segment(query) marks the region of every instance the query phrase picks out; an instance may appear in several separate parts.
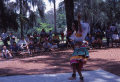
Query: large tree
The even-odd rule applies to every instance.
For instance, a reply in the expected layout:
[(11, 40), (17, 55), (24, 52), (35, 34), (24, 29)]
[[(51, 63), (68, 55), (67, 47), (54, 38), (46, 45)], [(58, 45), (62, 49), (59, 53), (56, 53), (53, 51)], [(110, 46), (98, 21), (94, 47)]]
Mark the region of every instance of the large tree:
[(5, 29), (6, 31), (8, 27), (9, 28), (16, 31), (17, 30), (19, 26), (16, 19), (17, 19), (18, 15), (12, 10), (7, 8), (5, 5), (5, 4), (4, 0), (0, 0), (0, 29)]
[(67, 30), (70, 30), (68, 29), (73, 30), (71, 28), (73, 20), (74, 20), (74, 0), (64, 0), (65, 5), (66, 17), (67, 26)]
[(55, 34), (57, 32), (56, 21), (56, 0), (47, 0), (51, 3), (52, 1), (54, 4), (54, 24)]

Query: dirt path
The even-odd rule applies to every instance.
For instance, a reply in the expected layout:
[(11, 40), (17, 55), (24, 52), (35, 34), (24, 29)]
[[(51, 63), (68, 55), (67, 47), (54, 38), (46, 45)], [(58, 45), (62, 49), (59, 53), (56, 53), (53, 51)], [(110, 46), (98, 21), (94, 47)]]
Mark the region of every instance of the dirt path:
[[(11, 75), (32, 74), (44, 74), (59, 73), (72, 72), (72, 70), (70, 66), (69, 60), (73, 51), (72, 49), (68, 49), (68, 50), (55, 51), (49, 52), (44, 52), (36, 54), (35, 55), (34, 57), (30, 57), (27, 53), (25, 57), (20, 56), (19, 58), (9, 59), (0, 59), (0, 76)], [(86, 65), (84, 65), (84, 71), (91, 70), (96, 70), (100, 68), (107, 71), (117, 75), (120, 76), (120, 69), (119, 71), (120, 65), (120, 54), (119, 52), (120, 48), (112, 48), (112, 49), (90, 50), (89, 51), (90, 57)]]

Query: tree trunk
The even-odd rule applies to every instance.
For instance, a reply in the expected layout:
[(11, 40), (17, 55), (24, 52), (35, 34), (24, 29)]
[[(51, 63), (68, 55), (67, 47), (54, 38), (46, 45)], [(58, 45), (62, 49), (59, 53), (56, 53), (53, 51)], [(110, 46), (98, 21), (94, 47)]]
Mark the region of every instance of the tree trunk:
[[(64, 0), (65, 4), (66, 17), (67, 27), (67, 31), (70, 30), (72, 31), (71, 25), (72, 27), (72, 23), (74, 20), (74, 1), (72, 0)], [(67, 37), (68, 42), (69, 40), (70, 33)]]
[(2, 27), (5, 31), (7, 28), (6, 18), (7, 16), (5, 12), (6, 10), (4, 3), (4, 0), (0, 0), (0, 27)]
[(56, 24), (56, 4), (55, 0), (54, 1), (54, 23), (55, 33), (57, 33)]
[(25, 36), (23, 34), (23, 21), (21, 15), (22, 17), (22, 0), (20, 0), (20, 18), (21, 30), (21, 37)]

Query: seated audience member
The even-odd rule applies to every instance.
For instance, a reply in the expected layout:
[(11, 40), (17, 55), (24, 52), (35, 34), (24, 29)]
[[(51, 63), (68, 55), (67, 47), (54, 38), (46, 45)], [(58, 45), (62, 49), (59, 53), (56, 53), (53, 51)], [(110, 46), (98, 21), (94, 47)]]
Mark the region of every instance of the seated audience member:
[(93, 34), (92, 39), (92, 47), (95, 48), (95, 36)]
[(60, 43), (59, 37), (56, 33), (55, 34), (52, 41), (55, 43), (57, 43), (58, 48), (59, 46), (59, 41)]
[(28, 39), (30, 39), (30, 35), (28, 34), (27, 33), (27, 38), (25, 39), (28, 44), (30, 40)]
[(50, 51), (50, 44), (46, 38), (44, 44), (43, 42), (43, 47), (44, 51)]
[(44, 29), (43, 28), (40, 34), (40, 36), (41, 36), (45, 37), (46, 33)]
[(35, 47), (38, 47), (38, 43), (37, 34), (35, 32), (33, 40), (34, 42), (34, 53), (35, 51)]
[(2, 55), (3, 58), (12, 58), (12, 56), (9, 50), (5, 48), (7, 47), (5, 46), (3, 46)]
[(10, 44), (12, 47), (13, 43), (14, 41), (15, 43), (15, 36), (12, 36), (10, 40)]
[(64, 34), (62, 29), (61, 35), (61, 39), (63, 42), (64, 44)]
[(98, 45), (99, 45), (99, 48), (101, 48), (102, 44), (102, 34), (101, 36), (100, 31), (97, 31), (97, 33), (95, 37), (95, 46)]
[(38, 40), (37, 38), (37, 34), (34, 34), (33, 38), (34, 37), (33, 39), (34, 41), (34, 44), (37, 44)]
[(45, 37), (42, 36), (44, 35), (41, 35), (40, 42), (42, 45), (44, 42)]
[(20, 50), (27, 49), (29, 51), (26, 40), (25, 40), (23, 36), (22, 39), (18, 42), (18, 46)]
[(52, 30), (50, 30), (49, 35), (49, 39), (52, 40)]
[(58, 48), (56, 43), (53, 43), (51, 47), (53, 49), (54, 49)]
[(38, 49), (39, 47), (38, 52), (40, 52), (42, 48), (42, 46), (44, 42), (45, 36), (44, 38), (42, 34), (39, 42), (37, 42)]
[(91, 46), (92, 42), (92, 39), (90, 34), (87, 34), (86, 39), (87, 43), (88, 41), (88, 46)]
[(34, 47), (33, 37), (30, 37), (30, 40), (28, 44), (30, 51), (30, 55), (33, 55), (33, 51)]
[(15, 56), (18, 56), (16, 55), (20, 54), (18, 46), (17, 47), (16, 42), (13, 42), (13, 45), (11, 47), (11, 54)]
[(120, 41), (120, 31), (119, 33), (119, 43)]
[(117, 42), (119, 41), (119, 37), (117, 31), (113, 31), (115, 32), (113, 33), (112, 38), (115, 43), (115, 47), (117, 47)]
[(38, 47), (38, 51), (39, 53), (42, 49), (42, 44), (39, 42), (37, 43)]
[[(30, 40), (30, 34), (27, 34), (27, 37), (25, 39), (27, 43), (27, 48)], [(28, 48), (28, 51), (30, 54), (29, 50)]]
[[(69, 41), (74, 51), (74, 46), (75, 42), (74, 41), (70, 39), (70, 41)], [(68, 40), (65, 41), (68, 42)]]
[[(74, 44), (75, 44), (74, 40), (71, 39), (73, 38), (68, 38), (70, 39), (66, 39), (66, 44), (67, 46), (69, 42), (70, 43), (74, 51)], [(75, 30), (73, 34), (69, 34), (70, 37), (75, 35), (76, 33), (76, 32)]]

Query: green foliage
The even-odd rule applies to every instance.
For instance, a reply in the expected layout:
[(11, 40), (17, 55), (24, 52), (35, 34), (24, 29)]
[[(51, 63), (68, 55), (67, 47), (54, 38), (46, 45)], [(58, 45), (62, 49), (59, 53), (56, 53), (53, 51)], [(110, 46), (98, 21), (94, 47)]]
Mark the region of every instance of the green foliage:
[(49, 30), (53, 30), (53, 28), (48, 28), (49, 24), (45, 23), (41, 23), (41, 24), (39, 28), (37, 27), (33, 27), (33, 29), (28, 30), (27, 34), (28, 33), (31, 34), (32, 36), (34, 32), (40, 33), (42, 30), (43, 29), (47, 32), (49, 32)]
[[(57, 10), (56, 15), (56, 21), (57, 33), (59, 33), (63, 30), (65, 29), (66, 23), (66, 18), (65, 11), (61, 11)], [(49, 25), (48, 27), (50, 28), (54, 28), (54, 14), (53, 10), (48, 11), (45, 15), (46, 23), (50, 24)], [(55, 30), (56, 29), (51, 30), (54, 32)]]

